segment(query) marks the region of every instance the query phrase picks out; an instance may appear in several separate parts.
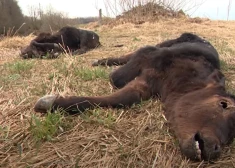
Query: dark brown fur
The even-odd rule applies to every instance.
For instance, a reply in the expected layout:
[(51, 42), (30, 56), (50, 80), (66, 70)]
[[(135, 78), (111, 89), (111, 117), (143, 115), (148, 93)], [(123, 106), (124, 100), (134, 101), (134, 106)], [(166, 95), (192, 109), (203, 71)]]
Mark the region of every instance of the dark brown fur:
[[(79, 113), (89, 108), (95, 108), (97, 104), (101, 107), (110, 107), (117, 108), (128, 107), (143, 100), (147, 100), (153, 97), (159, 98), (163, 102), (165, 114), (179, 142), (182, 153), (187, 157), (193, 160), (200, 160), (198, 159), (210, 160), (218, 158), (224, 145), (231, 143), (235, 135), (235, 100), (233, 96), (226, 92), (224, 75), (220, 71), (220, 66), (218, 54), (212, 45), (208, 42), (194, 34), (184, 33), (179, 38), (166, 41), (155, 46), (148, 46), (140, 49), (133, 53), (117, 58), (109, 58), (98, 61), (93, 65), (105, 65), (122, 64), (122, 66), (111, 74), (111, 82), (113, 86), (121, 89), (107, 96), (91, 97), (85, 97), (73, 96), (63, 97), (51, 95), (42, 98), (35, 104), (35, 111), (46, 112), (52, 107), (52, 111), (61, 108), (70, 113)], [(197, 148), (196, 143), (199, 145)]]
[(60, 52), (70, 52), (73, 54), (82, 54), (86, 52), (91, 49), (93, 49), (99, 46), (100, 46), (99, 37), (96, 33), (91, 31), (79, 29), (72, 27), (66, 26), (61, 29), (56, 33), (52, 35), (53, 34), (47, 33), (40, 33), (36, 38), (31, 41), (30, 45), (21, 50), (21, 57), (26, 58), (31, 58), (35, 57), (40, 58), (43, 56), (49, 55), (49, 57), (53, 58), (58, 56)]

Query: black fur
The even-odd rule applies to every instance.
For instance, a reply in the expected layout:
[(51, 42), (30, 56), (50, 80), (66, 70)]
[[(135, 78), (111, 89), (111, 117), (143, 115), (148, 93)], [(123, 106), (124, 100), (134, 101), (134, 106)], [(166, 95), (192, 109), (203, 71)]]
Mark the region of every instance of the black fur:
[(41, 57), (49, 54), (51, 58), (57, 57), (59, 53), (64, 52), (68, 52), (74, 54), (82, 54), (101, 45), (99, 41), (99, 37), (95, 32), (81, 29), (76, 29), (78, 28), (66, 26), (61, 29), (56, 33), (52, 35), (53, 34), (47, 33), (40, 33), (36, 38), (31, 41), (30, 45), (25, 48), (21, 51), (21, 57), (26, 58)]

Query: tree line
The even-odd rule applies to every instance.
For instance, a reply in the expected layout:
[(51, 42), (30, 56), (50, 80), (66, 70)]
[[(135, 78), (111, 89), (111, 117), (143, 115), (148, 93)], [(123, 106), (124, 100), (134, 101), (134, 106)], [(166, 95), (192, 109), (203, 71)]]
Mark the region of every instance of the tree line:
[(48, 32), (55, 31), (63, 27), (64, 26), (69, 25), (73, 26), (75, 25), (88, 23), (93, 21), (97, 21), (97, 17), (79, 18), (70, 18), (65, 14), (62, 12), (55, 11), (52, 7), (48, 7), (48, 9), (44, 11), (40, 5), (32, 7), (29, 8), (29, 16), (27, 16), (23, 15), (22, 11), (18, 4), (19, 3), (15, 0), (0, 0), (0, 35), (3, 36), (12, 36), (16, 34), (26, 35), (32, 33), (36, 33), (40, 31), (44, 31)]

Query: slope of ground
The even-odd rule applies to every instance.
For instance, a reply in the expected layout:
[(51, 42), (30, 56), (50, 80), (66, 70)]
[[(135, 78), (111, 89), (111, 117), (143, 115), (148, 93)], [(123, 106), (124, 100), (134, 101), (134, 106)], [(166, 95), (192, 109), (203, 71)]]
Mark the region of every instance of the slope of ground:
[[(113, 90), (108, 81), (108, 75), (114, 68), (96, 67), (91, 67), (91, 63), (96, 59), (114, 56), (119, 56), (145, 45), (153, 45), (169, 38), (175, 38), (183, 32), (194, 32), (210, 40), (217, 49), (222, 59), (222, 68), (228, 80), (227, 84), (230, 91), (234, 92), (235, 85), (234, 81), (235, 59), (235, 22), (215, 21), (204, 20), (199, 24), (186, 20), (173, 19), (154, 23), (145, 23), (141, 25), (125, 24), (113, 27), (105, 26), (100, 27), (95, 30), (100, 36), (103, 46), (80, 56), (63, 55), (59, 59), (51, 60), (42, 59), (21, 60), (18, 55), (20, 47), (26, 45), (33, 37), (22, 38), (16, 37), (4, 39), (0, 43), (0, 167), (16, 167), (20, 168), (31, 167), (82, 167), (86, 168), (99, 167), (118, 167), (122, 168), (133, 167), (143, 168), (154, 167), (206, 167), (210, 168), (221, 167), (234, 167), (235, 149), (233, 144), (229, 147), (225, 147), (219, 160), (213, 163), (201, 162), (192, 162), (184, 158), (180, 153), (177, 140), (169, 130), (159, 101), (153, 99), (127, 109), (102, 109), (90, 110), (79, 116), (65, 116), (58, 113), (46, 115), (35, 114), (33, 108), (35, 101), (44, 94), (59, 93), (66, 95), (97, 95), (110, 94)], [(118, 44), (125, 44), (120, 48), (112, 47)]]

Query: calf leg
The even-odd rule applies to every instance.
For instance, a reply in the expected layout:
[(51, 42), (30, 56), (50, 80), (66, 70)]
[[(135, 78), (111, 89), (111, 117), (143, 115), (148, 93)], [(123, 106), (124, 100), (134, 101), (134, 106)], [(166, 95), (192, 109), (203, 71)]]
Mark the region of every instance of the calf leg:
[(114, 87), (118, 88), (122, 88), (123, 87), (128, 83), (133, 80), (142, 73), (142, 70), (146, 68), (151, 68), (156, 65), (153, 64), (152, 66), (153, 58), (154, 60), (153, 53), (155, 52), (154, 56), (158, 56), (160, 54), (158, 53), (159, 49), (157, 48), (152, 46), (148, 46), (143, 48), (142, 48), (133, 53), (132, 54), (131, 56), (129, 55), (131, 58), (126, 64), (118, 68), (118, 69), (111, 73), (110, 78), (111, 83)]
[(126, 64), (132, 57), (134, 53), (128, 53), (130, 54), (126, 54), (126, 55), (114, 58), (114, 57), (102, 59), (94, 62), (92, 65), (92, 66), (96, 66), (100, 65), (105, 66), (122, 65)]
[(124, 107), (128, 107), (134, 104), (142, 102), (140, 101), (149, 99), (152, 95), (151, 96), (151, 91), (149, 87), (144, 78), (145, 77), (138, 77), (137, 79), (129, 83), (127, 86), (120, 90), (112, 94), (107, 96), (89, 97), (70, 96), (66, 97), (62, 97), (54, 95), (48, 95), (43, 97), (36, 102), (34, 109), (35, 111), (45, 113), (49, 110), (55, 111), (55, 110), (59, 108), (64, 110), (70, 114), (73, 114), (82, 112), (86, 109), (92, 109), (96, 107), (96, 106), (103, 107), (111, 107), (115, 108)]
[(110, 82), (113, 86), (115, 88), (122, 88), (131, 81), (135, 79), (135, 78), (141, 74), (141, 63), (140, 63), (137, 61), (131, 61), (126, 64), (120, 67), (114, 71), (110, 74)]
[(39, 43), (35, 41), (32, 41), (31, 44), (32, 45), (37, 47), (41, 49), (42, 50), (49, 50), (56, 49), (60, 51), (61, 51), (61, 47), (56, 43)]
[(72, 52), (72, 55), (80, 55), (86, 53), (89, 49), (87, 47), (83, 47), (81, 48), (76, 50)]

